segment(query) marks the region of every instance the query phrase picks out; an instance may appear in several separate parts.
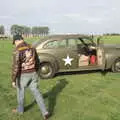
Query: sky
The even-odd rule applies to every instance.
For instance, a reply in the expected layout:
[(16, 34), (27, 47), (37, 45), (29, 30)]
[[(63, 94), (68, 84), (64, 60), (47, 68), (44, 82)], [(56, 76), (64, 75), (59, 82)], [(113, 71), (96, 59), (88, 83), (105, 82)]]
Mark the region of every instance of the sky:
[(0, 0), (1, 5), (0, 8), (0, 24), (4, 25), (7, 30), (8, 31), (11, 25), (16, 24), (30, 26), (48, 26), (50, 29), (51, 34), (58, 33), (74, 33), (89, 34), (93, 34), (114, 33), (120, 33), (120, 0)]

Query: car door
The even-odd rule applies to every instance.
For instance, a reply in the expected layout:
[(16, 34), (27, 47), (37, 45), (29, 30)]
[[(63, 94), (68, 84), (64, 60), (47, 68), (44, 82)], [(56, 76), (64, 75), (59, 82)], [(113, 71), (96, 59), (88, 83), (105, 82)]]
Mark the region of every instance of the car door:
[(48, 54), (49, 55), (50, 55), (56, 59), (59, 69), (68, 69), (65, 64), (64, 58), (66, 58), (67, 52), (67, 40), (65, 39), (56, 39), (49, 41), (45, 44), (43, 48), (45, 49), (41, 52)]
[(79, 57), (79, 62), (78, 66), (79, 64), (79, 69), (82, 70), (88, 70), (97, 69), (97, 65), (98, 67), (97, 62), (97, 49), (95, 44), (91, 39), (87, 38), (79, 38), (77, 45), (78, 45)]
[(97, 55), (98, 65), (100, 69), (104, 69), (105, 67), (105, 56), (104, 45), (103, 40), (98, 38), (97, 41)]
[(67, 55), (66, 53), (66, 60), (68, 56), (69, 59), (71, 59), (71, 63), (70, 64), (72, 65), (67, 64), (66, 66), (65, 64), (66, 68), (69, 68), (71, 70), (78, 70), (76, 69), (82, 70), (84, 66), (87, 67), (88, 67), (89, 63), (89, 57), (84, 45), (83, 44), (80, 40), (79, 38), (69, 38), (71, 39), (67, 39), (67, 47), (66, 51)]
[[(78, 69), (78, 58), (79, 58), (78, 48), (77, 48), (77, 39), (76, 38), (70, 38), (70, 39), (67, 39), (67, 49), (66, 49), (66, 54), (64, 59), (67, 59), (67, 57), (70, 58), (68, 60), (70, 59), (72, 61), (70, 61), (70, 64), (69, 63), (67, 65), (66, 64), (64, 64), (66, 67), (69, 68), (70, 70)], [(67, 63), (65, 62), (65, 63)]]
[(55, 55), (57, 60), (59, 64), (60, 69), (65, 70), (72, 70), (78, 68), (78, 56), (76, 44), (76, 40), (74, 39), (64, 39), (57, 41), (58, 42), (58, 46), (57, 49), (55, 49), (56, 54)]

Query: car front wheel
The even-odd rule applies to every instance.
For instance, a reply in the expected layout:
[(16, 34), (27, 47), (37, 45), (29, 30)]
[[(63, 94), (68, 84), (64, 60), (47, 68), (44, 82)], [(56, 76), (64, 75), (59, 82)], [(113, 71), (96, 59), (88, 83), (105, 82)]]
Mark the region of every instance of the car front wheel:
[(44, 79), (52, 78), (55, 74), (55, 71), (53, 66), (49, 63), (42, 63), (40, 66), (40, 77)]
[(112, 66), (112, 71), (115, 72), (120, 72), (120, 57), (118, 60), (117, 58)]

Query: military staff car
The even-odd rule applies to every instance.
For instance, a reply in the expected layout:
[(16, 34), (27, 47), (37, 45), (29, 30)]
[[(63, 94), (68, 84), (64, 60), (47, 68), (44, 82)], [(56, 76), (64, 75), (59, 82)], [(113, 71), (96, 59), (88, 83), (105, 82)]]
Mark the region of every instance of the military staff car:
[(97, 40), (90, 36), (78, 35), (56, 35), (54, 36), (49, 36), (41, 40), (34, 43), (33, 45), (36, 49), (40, 59), (40, 74), (41, 78), (49, 78), (53, 77), (56, 73), (60, 72), (75, 71), (95, 70), (103, 70), (110, 69), (114, 72), (120, 72), (120, 46), (112, 45), (104, 45), (101, 39), (97, 39)]

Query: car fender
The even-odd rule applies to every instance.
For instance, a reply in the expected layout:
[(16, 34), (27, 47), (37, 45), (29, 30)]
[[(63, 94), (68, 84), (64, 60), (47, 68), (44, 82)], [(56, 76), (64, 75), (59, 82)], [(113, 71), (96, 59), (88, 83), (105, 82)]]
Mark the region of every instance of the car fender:
[(55, 72), (58, 72), (59, 68), (58, 62), (54, 56), (46, 53), (38, 53), (39, 58), (40, 60), (40, 64), (45, 63), (45, 62), (49, 63), (55, 68)]
[(105, 54), (105, 60), (106, 58), (105, 62), (106, 60), (105, 64), (106, 62), (105, 69), (110, 69), (111, 68), (113, 64), (116, 59), (120, 58), (120, 51), (118, 50), (114, 51), (111, 51), (110, 53), (110, 51)]

